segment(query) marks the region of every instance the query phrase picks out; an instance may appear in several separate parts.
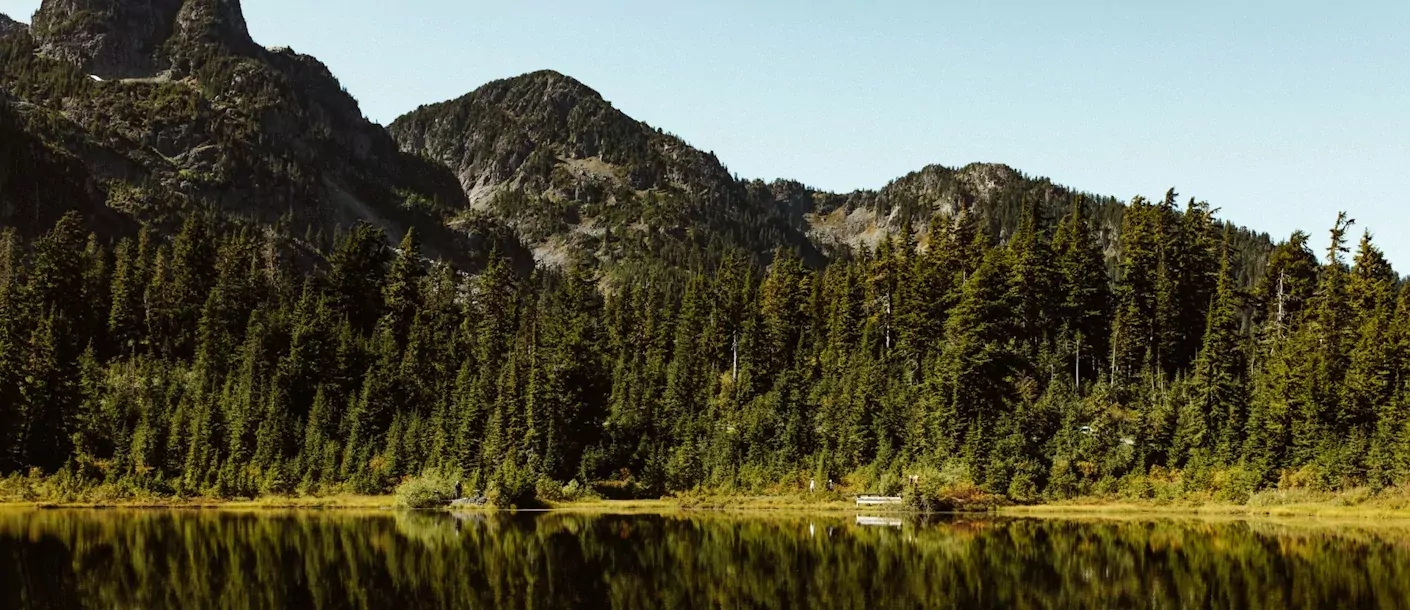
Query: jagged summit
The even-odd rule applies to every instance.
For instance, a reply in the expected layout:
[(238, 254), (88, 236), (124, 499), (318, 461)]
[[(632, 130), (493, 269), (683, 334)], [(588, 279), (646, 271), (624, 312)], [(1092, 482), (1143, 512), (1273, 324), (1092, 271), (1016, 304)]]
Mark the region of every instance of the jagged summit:
[(44, 0), (34, 18), (33, 34), (43, 54), (75, 64), (86, 72), (108, 79), (154, 76), (171, 69), (183, 74), (193, 62), (214, 52), (241, 55), (253, 54), (258, 48), (250, 38), (239, 0)]
[[(83, 168), (97, 192), (83, 204), (111, 209), (149, 225), (173, 227), (194, 207), (210, 206), (237, 217), (325, 242), (341, 228), (363, 220), (380, 227), (395, 241), (408, 227), (416, 227), (428, 254), (473, 267), (490, 251), (485, 239), (501, 241), (500, 251), (525, 258), (500, 225), (457, 217), (468, 206), (450, 171), (400, 151), (385, 129), (369, 121), (324, 63), (284, 48), (266, 49), (253, 43), (238, 0), (44, 0), (28, 32), (6, 37), (16, 44), (0, 45), (0, 87), (17, 97), (9, 123)], [(39, 227), (50, 213), (21, 214), (26, 208), (5, 193), (27, 190), (0, 188), (0, 221)], [(21, 179), (42, 182), (61, 172), (57, 169), (41, 176), (36, 170), (17, 173)], [(79, 205), (70, 200), (49, 205)]]
[(26, 31), (29, 27), (22, 23), (16, 21), (4, 14), (0, 12), (0, 37), (4, 37), (14, 33)]

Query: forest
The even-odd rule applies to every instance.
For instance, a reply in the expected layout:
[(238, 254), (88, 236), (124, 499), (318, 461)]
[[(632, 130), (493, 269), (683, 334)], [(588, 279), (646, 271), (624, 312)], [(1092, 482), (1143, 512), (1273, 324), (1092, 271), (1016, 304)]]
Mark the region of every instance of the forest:
[(743, 252), (701, 258), (691, 269), (645, 264), (607, 269), (584, 263), (523, 273), (499, 256), (473, 277), (422, 255), (414, 230), (393, 247), (384, 232), (364, 223), (339, 232), (326, 252), (300, 256), (290, 237), (206, 213), (192, 214), (169, 241), (148, 230), (110, 243), (88, 233), (74, 212), (31, 240), (11, 228), (0, 235), (0, 470), (10, 487), (41, 479), (61, 493), (235, 497), (389, 492), (403, 481), (434, 471), (513, 502), (562, 485), (597, 486), (644, 498), (691, 492), (749, 493), (806, 488), (809, 480), (833, 480), (855, 492), (897, 493), (910, 478), (966, 485), (1019, 503), (1088, 496), (1163, 498), (1195, 493), (1237, 502), (1266, 489), (1381, 490), (1410, 482), (1410, 295), (1367, 231), (1353, 247), (1353, 220), (1337, 217), (1321, 250), (1301, 231), (1275, 247), (1257, 278), (1234, 271), (1229, 226), (1204, 202), (1179, 205), (1173, 189), (1159, 202), (1135, 197), (1125, 211), (1116, 248), (1101, 248), (1079, 197), (1062, 218), (1044, 219), (1028, 204), (1015, 232), (997, 240), (980, 214), (962, 209), (818, 266), (783, 248), (765, 265)]

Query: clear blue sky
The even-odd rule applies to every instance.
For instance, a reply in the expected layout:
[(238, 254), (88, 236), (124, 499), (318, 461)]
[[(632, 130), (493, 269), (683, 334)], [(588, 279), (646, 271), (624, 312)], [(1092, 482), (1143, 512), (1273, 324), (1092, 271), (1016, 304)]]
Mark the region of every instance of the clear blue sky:
[[(830, 190), (869, 189), (930, 163), (1002, 162), (1080, 189), (1119, 196), (1159, 196), (1170, 186), (1222, 208), (1224, 217), (1282, 237), (1297, 227), (1311, 232), (1319, 254), (1337, 210), (1344, 209), (1371, 231), (1402, 272), (1410, 272), (1410, 18), (1410, 2), (1403, 0), (1346, 2), (1047, 2), (613, 1), (583, 2), (440, 0), (243, 0), (253, 36), (263, 45), (286, 45), (326, 61), (374, 120), (385, 123), (421, 104), (456, 97), (490, 80), (548, 67), (577, 77), (629, 114), (716, 152), (732, 171), (744, 177), (787, 177)], [(32, 13), (39, 0), (0, 0), (0, 10), (18, 18)]]

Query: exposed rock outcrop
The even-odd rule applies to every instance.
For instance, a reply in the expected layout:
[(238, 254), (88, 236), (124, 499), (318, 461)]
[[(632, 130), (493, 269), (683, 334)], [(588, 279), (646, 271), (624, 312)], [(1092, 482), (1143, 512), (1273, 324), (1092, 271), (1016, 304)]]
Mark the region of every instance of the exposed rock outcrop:
[(195, 62), (215, 52), (245, 55), (254, 53), (257, 49), (249, 35), (238, 0), (44, 0), (34, 19), (34, 35), (41, 53), (76, 65), (85, 72), (107, 79), (152, 77), (168, 69), (187, 70)]
[(28, 26), (22, 23), (16, 21), (4, 14), (0, 12), (0, 38), (14, 34), (28, 31)]
[(147, 222), (172, 224), (192, 205), (213, 205), (236, 216), (310, 236), (332, 236), (338, 227), (365, 220), (383, 228), (394, 241), (410, 226), (417, 227), (428, 253), (474, 268), (495, 245), (508, 254), (521, 253), (510, 232), (487, 219), (462, 219), (467, 200), (449, 170), (413, 155), (403, 154), (384, 128), (368, 121), (328, 68), (316, 59), (286, 49), (268, 50), (253, 43), (237, 0), (44, 0), (24, 44), (5, 48), (4, 63), (23, 67), (0, 74), (0, 85), (17, 92), (51, 119), (34, 125), (70, 125), (59, 133), (38, 136), (82, 160), (95, 181), (108, 192), (109, 203)]
[[(641, 260), (695, 267), (734, 250), (765, 260), (780, 247), (798, 249), (811, 263), (859, 247), (870, 248), (909, 225), (922, 235), (931, 218), (978, 213), (1000, 241), (1015, 231), (1024, 201), (1036, 203), (1048, 224), (1065, 212), (1076, 192), (999, 164), (923, 168), (876, 190), (830, 194), (793, 181), (739, 181), (713, 155), (623, 113), (590, 87), (558, 72), (542, 71), (489, 83), (460, 98), (419, 108), (384, 128), (369, 121), (325, 64), (284, 47), (262, 48), (251, 38), (238, 0), (44, 0), (31, 28), (0, 15), (0, 89), (15, 96), (2, 102), (0, 155), (0, 218), (39, 227), (65, 206), (87, 210), (95, 217), (121, 216), (159, 226), (175, 226), (192, 207), (212, 205), (236, 217), (324, 242), (340, 228), (361, 220), (383, 227), (394, 241), (409, 227), (416, 227), (428, 254), (475, 268), (492, 248), (526, 262), (530, 251), (542, 262), (558, 266), (585, 255), (606, 262)], [(1124, 207), (1110, 197), (1089, 197), (1094, 223), (1108, 246), (1115, 242)], [(34, 192), (58, 180), (73, 188), (59, 207), (46, 207)]]
[(455, 172), (472, 206), (506, 219), (540, 250), (540, 260), (560, 260), (559, 247), (589, 251), (609, 261), (634, 255), (632, 244), (645, 244), (648, 250), (670, 249), (670, 243), (703, 246), (712, 240), (764, 255), (781, 246), (801, 247), (807, 257), (818, 258), (800, 228), (778, 207), (751, 198), (747, 189), (728, 172), (713, 154), (700, 151), (677, 137), (630, 118), (582, 83), (554, 71), (540, 71), (488, 84), (459, 99), (423, 107), (393, 122), (389, 129), (403, 151), (436, 160)]
[[(974, 164), (957, 170), (936, 165), (906, 175), (883, 188), (842, 194), (818, 191), (795, 181), (739, 181), (713, 155), (693, 148), (680, 139), (628, 117), (582, 83), (550, 70), (492, 82), (456, 100), (425, 106), (393, 122), (389, 129), (403, 150), (438, 161), (455, 171), (471, 205), (497, 215), (520, 229), (544, 262), (562, 260), (564, 247), (584, 249), (606, 258), (618, 258), (625, 253), (613, 247), (612, 237), (664, 235), (700, 244), (699, 236), (765, 255), (779, 246), (798, 246), (811, 258), (841, 250), (875, 246), (883, 238), (901, 230), (907, 220), (922, 233), (933, 215), (953, 217), (965, 210), (983, 216), (997, 239), (1003, 239), (1016, 228), (1023, 201), (1036, 201), (1051, 220), (1065, 213), (1073, 192), (1043, 179), (1032, 179), (1003, 164)], [(1119, 224), (1119, 201), (1092, 197), (1097, 214)]]

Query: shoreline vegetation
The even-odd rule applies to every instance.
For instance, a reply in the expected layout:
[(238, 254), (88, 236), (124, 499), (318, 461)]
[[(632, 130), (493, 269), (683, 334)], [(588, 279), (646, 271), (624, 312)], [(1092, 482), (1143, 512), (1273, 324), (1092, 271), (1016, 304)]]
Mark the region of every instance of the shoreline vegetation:
[[(1111, 501), (1103, 499), (1086, 499), (1046, 504), (994, 507), (985, 510), (935, 513), (1048, 519), (1133, 518), (1139, 519), (1194, 518), (1271, 519), (1293, 518), (1343, 521), (1357, 524), (1410, 522), (1410, 503), (1385, 505), (1345, 505), (1338, 499), (1273, 506), (1259, 506), (1213, 503), (1162, 503), (1151, 501)], [(339, 495), (326, 497), (271, 497), (248, 499), (177, 498), (97, 502), (0, 501), (0, 510), (26, 509), (279, 511), (290, 510), (473, 512), (520, 511), (486, 506), (411, 509), (398, 506), (394, 496)], [(842, 501), (817, 501), (799, 497), (759, 496), (719, 496), (703, 502), (669, 498), (638, 500), (605, 500), (558, 503), (526, 510), (556, 512), (582, 512), (620, 514), (689, 512), (740, 513), (921, 514), (906, 508), (865, 507)]]
[(347, 492), (299, 496), (266, 495), (249, 498), (186, 497), (163, 495), (115, 497), (98, 485), (78, 495), (58, 495), (54, 477), (23, 478), (14, 476), (0, 480), (0, 508), (128, 509), (309, 510), (423, 510), (453, 512), (532, 510), (625, 513), (714, 512), (765, 512), (929, 514), (983, 514), (1010, 517), (1062, 518), (1305, 518), (1345, 520), (1363, 524), (1370, 520), (1410, 521), (1410, 488), (1375, 491), (1365, 488), (1336, 492), (1301, 490), (1269, 490), (1252, 495), (1246, 502), (1234, 502), (1196, 493), (1169, 499), (1098, 496), (1019, 503), (966, 488), (949, 488), (924, 499), (924, 486), (905, 491), (898, 506), (858, 506), (853, 500), (863, 492), (843, 488), (827, 491), (772, 490), (763, 493), (715, 492), (688, 492), (653, 498), (606, 497), (601, 493), (620, 486), (613, 483), (596, 483), (574, 494), (575, 483), (556, 494), (541, 485), (537, 496), (511, 505), (484, 504), (451, 506), (448, 493), (440, 493), (432, 499), (408, 497), (410, 487), (444, 487), (444, 479), (409, 478), (394, 494), (372, 495)]

